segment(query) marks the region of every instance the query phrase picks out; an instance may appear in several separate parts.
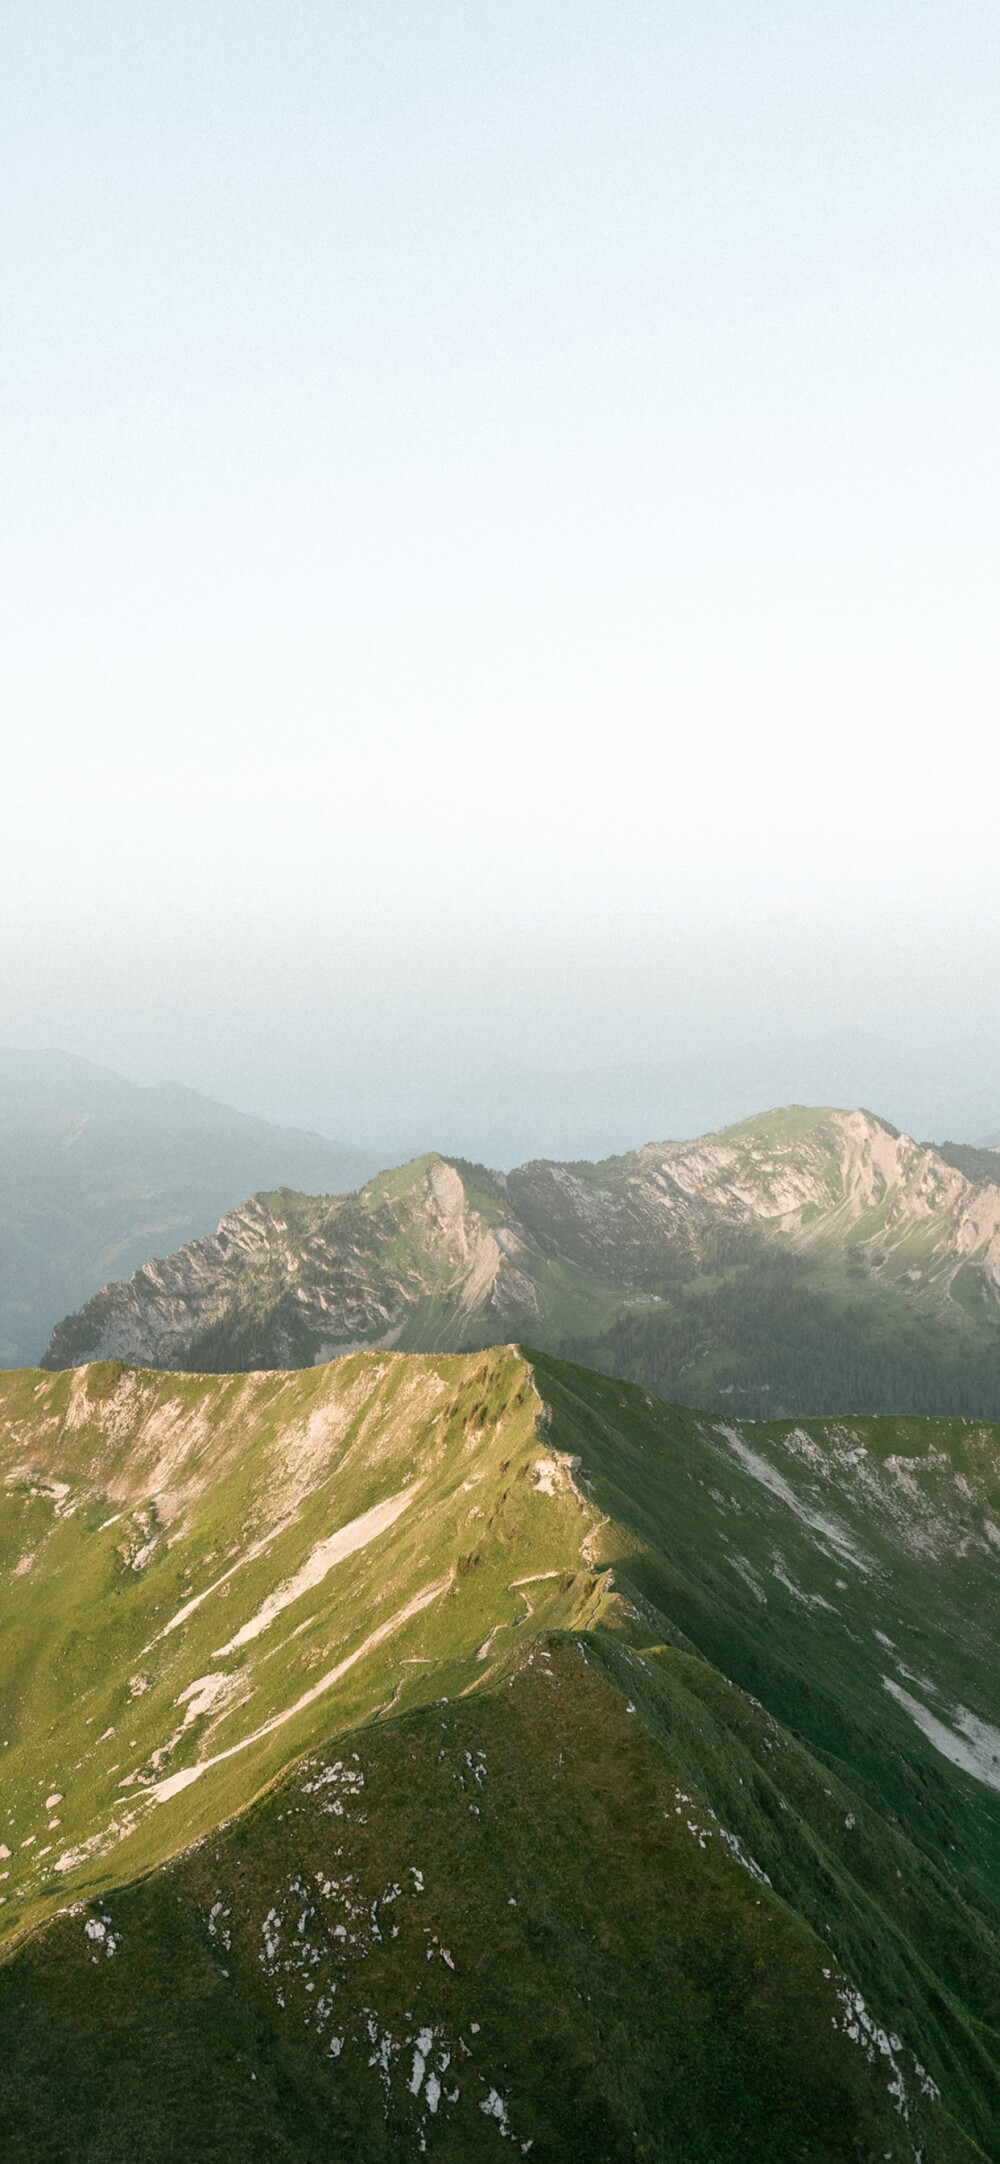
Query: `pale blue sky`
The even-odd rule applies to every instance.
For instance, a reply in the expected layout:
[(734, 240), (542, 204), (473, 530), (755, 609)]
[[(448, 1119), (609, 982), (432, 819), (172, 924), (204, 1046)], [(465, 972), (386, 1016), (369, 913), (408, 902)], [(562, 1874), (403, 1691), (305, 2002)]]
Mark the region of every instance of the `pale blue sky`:
[[(762, 954), (794, 931), (783, 1025), (825, 1002), (809, 959), (864, 933), (864, 950), (991, 935), (996, 901), (1000, 281), (1000, 13), (971, 1), (810, 5), (569, 3), (297, 5), (295, 0), (2, 5), (0, 655), (7, 809), (0, 895), (20, 982), (35, 953), (197, 953), (205, 984), (244, 938), (475, 948), (530, 962), (598, 929), (609, 983), (617, 944), (726, 940), (759, 922)], [(651, 992), (627, 1050), (669, 1034), (670, 1014)], [(17, 999), (0, 1016), (8, 1035), (37, 1027)]]

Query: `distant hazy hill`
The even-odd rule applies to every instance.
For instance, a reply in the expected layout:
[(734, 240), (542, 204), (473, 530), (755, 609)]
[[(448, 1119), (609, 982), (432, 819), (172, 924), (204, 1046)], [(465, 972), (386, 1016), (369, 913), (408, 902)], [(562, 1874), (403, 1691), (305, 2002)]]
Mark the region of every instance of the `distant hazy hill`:
[(506, 1168), (537, 1158), (601, 1161), (650, 1137), (689, 1137), (730, 1127), (763, 1106), (796, 1103), (876, 1106), (897, 1126), (916, 1136), (955, 1136), (963, 1146), (976, 1144), (996, 1129), (1000, 1115), (1000, 1046), (992, 1037), (919, 1046), (860, 1033), (835, 1033), (820, 1039), (793, 1039), (748, 1044), (737, 1039), (693, 1057), (650, 1063), (625, 1062), (583, 1070), (539, 1070), (506, 1064), (501, 1054), (474, 1073), (465, 1070), (453, 1051), (441, 1067), (404, 1069), (390, 1061), (361, 1077), (306, 1074), (288, 1091), (297, 1123), (391, 1149), (397, 1162), (414, 1155), (432, 1136), (443, 1154)]
[(1000, 2154), (1000, 1663), (995, 1587), (1000, 1527), (1000, 1434), (983, 1424), (879, 1420), (747, 1424), (666, 1408), (633, 1386), (506, 1346), (470, 1357), (363, 1354), (299, 1374), (191, 1378), (98, 1365), (73, 1374), (0, 1376), (0, 2154), (23, 2164), (215, 2164), (275, 2157), (283, 2164), (500, 2164), (509, 2157), (602, 2164), (971, 2164)]
[[(98, 1294), (55, 1330), (44, 1364), (55, 1368), (99, 1356), (166, 1367), (219, 1370), (305, 1365), (361, 1344), (441, 1351), (516, 1336), (644, 1381), (670, 1399), (763, 1415), (772, 1411), (913, 1410), (1000, 1415), (1000, 1188), (996, 1178), (970, 1177), (939, 1150), (913, 1142), (870, 1114), (790, 1108), (691, 1143), (653, 1145), (599, 1165), (537, 1162), (505, 1175), (433, 1156), (380, 1176), (351, 1198), (262, 1193), (224, 1219), (217, 1232)], [(958, 1147), (954, 1156), (1000, 1172), (1000, 1161)]]
[(936, 1147), (938, 1153), (945, 1161), (964, 1173), (971, 1182), (976, 1183), (985, 1180), (995, 1183), (1000, 1182), (1000, 1150), (988, 1140), (977, 1146), (965, 1145), (946, 1141), (936, 1145), (924, 1145), (932, 1148)]
[(255, 1189), (284, 1182), (308, 1188), (349, 1189), (370, 1175), (386, 1159), (247, 1117), (179, 1087), (140, 1088), (112, 1072), (57, 1051), (0, 1050), (0, 1367), (37, 1361), (55, 1321), (115, 1274), (127, 1273), (152, 1255), (211, 1228), (223, 1212)]

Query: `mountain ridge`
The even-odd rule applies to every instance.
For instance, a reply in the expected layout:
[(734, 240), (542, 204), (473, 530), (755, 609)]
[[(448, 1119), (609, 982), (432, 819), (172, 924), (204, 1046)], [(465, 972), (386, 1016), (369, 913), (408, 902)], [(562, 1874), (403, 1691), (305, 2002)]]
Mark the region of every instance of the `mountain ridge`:
[(232, 2154), (492, 2157), (510, 2143), (571, 2164), (584, 2135), (596, 2159), (844, 2161), (897, 2155), (931, 2164), (995, 2153), (1000, 2133), (1000, 1705), (992, 1586), (1000, 1527), (1000, 1433), (974, 1423), (889, 1420), (742, 1425), (664, 1406), (633, 1386), (508, 1345), (466, 1355), (357, 1354), (304, 1372), (191, 1377), (112, 1364), (0, 1377), (0, 1561), (9, 1618), (1, 1654), (0, 2135), (26, 2159)]
[[(339, 1200), (281, 1192), (257, 1196), (222, 1220), (215, 1233), (105, 1289), (56, 1328), (43, 1362), (52, 1368), (99, 1356), (211, 1370), (309, 1364), (363, 1344), (412, 1350), (457, 1349), (515, 1335), (648, 1381), (662, 1395), (713, 1406), (736, 1388), (757, 1392), (745, 1411), (841, 1409), (797, 1395), (798, 1369), (767, 1337), (821, 1338), (813, 1369), (849, 1378), (848, 1351), (873, 1403), (848, 1409), (888, 1409), (911, 1373), (928, 1402), (906, 1400), (898, 1409), (960, 1411), (964, 1374), (970, 1412), (1000, 1413), (1000, 1179), (974, 1177), (932, 1146), (917, 1143), (871, 1113), (792, 1106), (688, 1143), (651, 1144), (599, 1165), (537, 1161), (503, 1174), (431, 1153)], [(889, 1377), (878, 1397), (878, 1360)]]
[(690, 1137), (726, 1128), (763, 1106), (789, 1103), (880, 1106), (900, 1129), (914, 1135), (956, 1135), (968, 1146), (996, 1128), (1000, 1103), (1000, 1062), (992, 1035), (903, 1043), (858, 1031), (749, 1040), (731, 1032), (699, 1053), (633, 1057), (606, 1042), (596, 1067), (572, 1062), (537, 1068), (512, 1060), (500, 1044), (490, 1057), (467, 1063), (455, 1043), (444, 1060), (420, 1058), (401, 1071), (383, 1063), (353, 1074), (324, 1062), (274, 1099), (295, 1107), (298, 1120), (393, 1150), (397, 1162), (415, 1155), (432, 1136), (444, 1154), (504, 1167), (538, 1159), (604, 1158), (631, 1148), (643, 1137)]

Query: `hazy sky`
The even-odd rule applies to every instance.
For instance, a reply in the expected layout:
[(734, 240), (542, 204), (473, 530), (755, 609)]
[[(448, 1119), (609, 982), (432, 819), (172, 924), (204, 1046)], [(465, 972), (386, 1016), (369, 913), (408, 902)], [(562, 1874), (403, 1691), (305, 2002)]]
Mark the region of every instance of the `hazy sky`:
[(4, 1035), (52, 1040), (206, 1081), (206, 1014), (237, 994), (260, 1040), (317, 1002), (344, 1060), (352, 1030), (405, 1050), (407, 999), (427, 1013), (438, 957), (456, 1014), (482, 960), (486, 1044), (518, 979), (526, 999), (510, 1042), (515, 1056), (588, 1061), (587, 951), (593, 954), (595, 1056), (641, 1056), (727, 1025), (819, 1029), (948, 998), (971, 1028), (992, 1004), (997, 889), (1000, 401), (1000, 12), (978, 1), (502, 0), (321, 0), (10, 0), (0, 10), (3, 220), (0, 696), (4, 715)]

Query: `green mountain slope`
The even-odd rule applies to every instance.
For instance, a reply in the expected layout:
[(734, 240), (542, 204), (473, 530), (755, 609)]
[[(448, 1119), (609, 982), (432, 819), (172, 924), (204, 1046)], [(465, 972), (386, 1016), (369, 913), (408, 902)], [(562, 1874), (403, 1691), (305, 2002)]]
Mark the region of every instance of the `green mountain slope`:
[[(791, 1912), (753, 1884), (718, 1844), (699, 1848), (688, 1827), (715, 1830), (654, 1741), (572, 1647), (558, 1643), (504, 1693), (346, 1737), (343, 1757), (315, 1756), (244, 1822), (173, 1867), (58, 1923), (0, 1971), (0, 2131), (23, 2154), (117, 2159), (213, 2156), (500, 2159), (507, 2152), (575, 2163), (576, 2158), (960, 2158), (981, 2154), (944, 2116), (905, 2046), (851, 2038), (860, 2011), (852, 1988)], [(345, 1768), (354, 1776), (336, 1820), (327, 1814)]]
[(531, 1164), (505, 1175), (432, 1156), (380, 1177), (351, 1198), (265, 1193), (224, 1219), (216, 1234), (105, 1289), (55, 1330), (43, 1364), (55, 1368), (103, 1356), (208, 1371), (303, 1365), (360, 1344), (431, 1350), (475, 1346), (516, 1335), (650, 1385), (667, 1398), (760, 1417), (784, 1411), (926, 1411), (1000, 1416), (1000, 1186), (973, 1151), (975, 1176), (868, 1115), (790, 1108), (693, 1143), (655, 1145), (600, 1165)]
[(62, 1053), (0, 1049), (0, 1367), (37, 1361), (58, 1318), (95, 1292), (112, 1273), (128, 1273), (158, 1250), (210, 1230), (222, 1213), (254, 1189), (285, 1182), (304, 1187), (352, 1188), (376, 1170), (378, 1157), (243, 1115), (176, 1086), (141, 1088), (107, 1070)]
[(104, 1366), (0, 1381), (0, 1549), (7, 1621), (0, 1649), (0, 1931), (0, 2128), (8, 2153), (47, 2158), (503, 2156), (688, 2159), (995, 2156), (1000, 2148), (1000, 1764), (995, 1556), (1000, 1540), (1000, 1435), (975, 1423), (885, 1420), (742, 1425), (664, 1407), (638, 1388), (508, 1347), (477, 1355), (359, 1354), (304, 1373), (193, 1377)]

